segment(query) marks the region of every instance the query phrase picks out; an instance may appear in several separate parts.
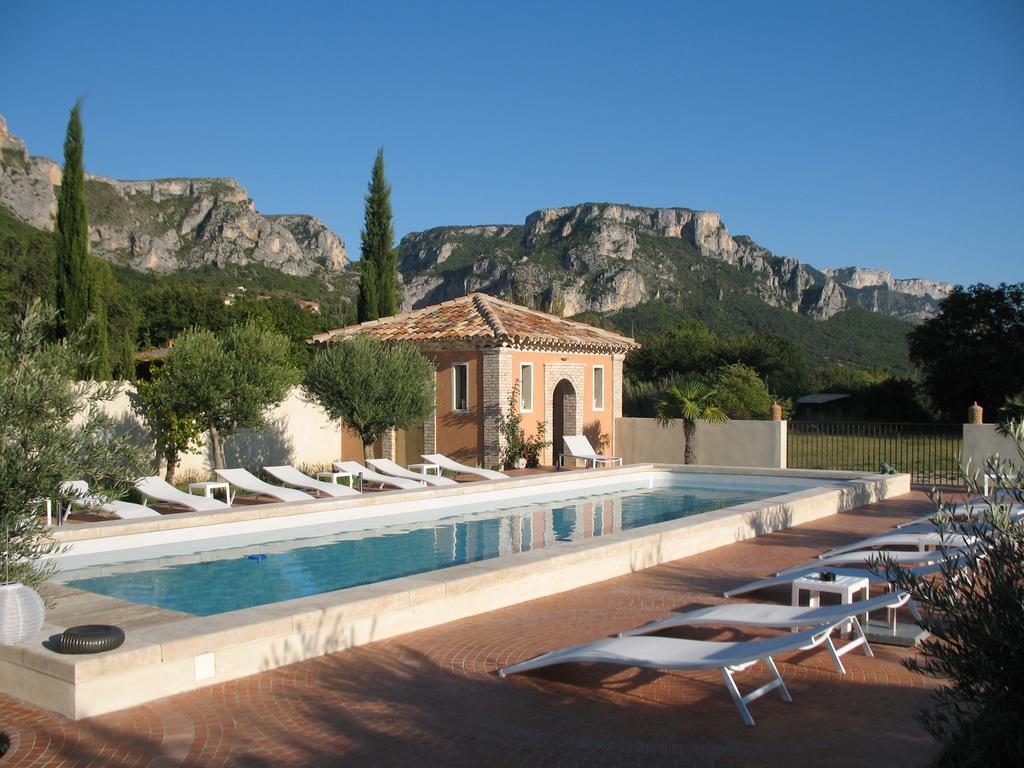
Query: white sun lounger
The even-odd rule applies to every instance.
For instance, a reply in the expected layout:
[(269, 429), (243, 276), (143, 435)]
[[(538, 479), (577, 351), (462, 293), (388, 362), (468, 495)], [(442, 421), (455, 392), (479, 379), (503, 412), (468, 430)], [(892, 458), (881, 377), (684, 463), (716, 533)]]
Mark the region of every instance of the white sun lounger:
[[(563, 663), (602, 663), (620, 666), (678, 670), (718, 669), (745, 725), (755, 725), (747, 705), (777, 687), (784, 702), (792, 700), (772, 657), (781, 653), (816, 647), (824, 642), (834, 626), (830, 625), (767, 639), (735, 642), (702, 641), (656, 637), (626, 637), (601, 640), (547, 653), (530, 660), (498, 670), (500, 677)], [(740, 694), (733, 677), (735, 673), (753, 665), (763, 660), (772, 675), (771, 681), (744, 696)]]
[(851, 544), (835, 548), (817, 556), (823, 559), (856, 551), (870, 549), (875, 547), (914, 546), (920, 551), (937, 548), (943, 546), (948, 548), (968, 546), (976, 541), (976, 537), (951, 531), (947, 533), (940, 533), (933, 528), (929, 531), (922, 532), (914, 530), (908, 531), (903, 529), (867, 538)]
[[(819, 561), (815, 563), (805, 563), (802, 570), (788, 572), (780, 575), (759, 579), (723, 592), (723, 596), (729, 598), (766, 588), (783, 585), (790, 585), (795, 580), (812, 573), (820, 573), (822, 569)], [(954, 558), (908, 569), (912, 573), (920, 577), (924, 577), (940, 573), (944, 568), (948, 571), (955, 571), (963, 567), (967, 561), (967, 555), (961, 554)], [(866, 567), (845, 567), (827, 569), (837, 575), (868, 579), (870, 585), (886, 585), (890, 583), (884, 571), (877, 573)], [(909, 606), (918, 619), (919, 615), (912, 601)]]
[(303, 501), (312, 500), (314, 497), (302, 491), (269, 484), (252, 475), (248, 470), (240, 468), (232, 468), (228, 469), (214, 469), (215, 473), (223, 480), (236, 487), (249, 492), (270, 496), (284, 502)]
[(585, 461), (589, 467), (596, 468), (598, 464), (608, 463), (622, 465), (623, 461), (622, 457), (607, 456), (596, 453), (585, 435), (563, 436), (567, 456)]
[(858, 617), (883, 609), (893, 611), (910, 600), (907, 592), (889, 592), (870, 599), (853, 603), (818, 607), (804, 607), (757, 603), (735, 603), (711, 606), (673, 615), (621, 633), (620, 637), (641, 636), (680, 626), (722, 625), (780, 629), (795, 629), (825, 625), (835, 626), (849, 622), (853, 628), (854, 638), (840, 647), (836, 646), (830, 636), (823, 643), (829, 652), (839, 672), (846, 674), (840, 657), (860, 646), (868, 657), (874, 656)]
[(136, 519), (161, 516), (159, 512), (145, 505), (118, 500), (114, 500), (102, 494), (92, 492), (86, 481), (69, 481), (62, 484), (62, 492), (68, 495), (70, 502), (62, 515), (65, 521), (74, 506), (88, 510), (98, 509), (113, 515), (121, 519)]
[[(970, 522), (984, 513), (988, 512), (992, 509), (983, 498), (965, 503), (959, 503), (948, 506), (947, 511), (953, 521), (962, 522)], [(933, 526), (938, 513), (938, 509), (928, 514), (897, 525), (897, 529), (903, 529), (907, 527), (922, 524), (929, 524)], [(1014, 502), (1009, 504), (999, 504), (1007, 508), (1007, 512), (1012, 519), (1019, 519), (1024, 518), (1024, 504)]]
[(355, 461), (334, 461), (333, 466), (339, 471), (351, 474), (353, 478), (361, 476), (364, 481), (376, 483), (382, 486), (389, 485), (396, 488), (409, 490), (423, 488), (424, 484), (417, 481), (408, 480), (379, 473), (367, 468)]
[(422, 457), (427, 462), (437, 465), (443, 470), (456, 473), (476, 475), (485, 479), (489, 479), (493, 480), (510, 478), (508, 475), (498, 471), (475, 467), (460, 463), (442, 454), (423, 454)]
[(910, 567), (924, 565), (946, 559), (951, 556), (960, 554), (966, 550), (962, 547), (949, 547), (944, 552), (940, 550), (924, 551), (897, 551), (881, 549), (877, 550), (859, 550), (827, 557), (808, 563), (802, 563), (780, 571), (776, 575), (784, 575), (805, 570), (810, 566), (817, 570), (832, 570), (832, 566), (842, 567), (847, 566), (857, 567), (880, 561), (883, 557), (887, 557), (897, 564)]
[(263, 468), (266, 472), (287, 485), (319, 491), (329, 496), (336, 497), (358, 495), (359, 491), (347, 485), (327, 482), (311, 478), (289, 464), (279, 466), (268, 466)]
[(227, 509), (229, 505), (216, 499), (199, 496), (184, 492), (156, 476), (142, 478), (136, 482), (135, 487), (145, 499), (154, 499), (184, 506), (194, 511), (209, 511)]
[(409, 470), (388, 459), (367, 459), (366, 463), (379, 472), (408, 480), (414, 480), (424, 485), (437, 486), (453, 486), (457, 485), (456, 481), (447, 478), (429, 474), (421, 474)]

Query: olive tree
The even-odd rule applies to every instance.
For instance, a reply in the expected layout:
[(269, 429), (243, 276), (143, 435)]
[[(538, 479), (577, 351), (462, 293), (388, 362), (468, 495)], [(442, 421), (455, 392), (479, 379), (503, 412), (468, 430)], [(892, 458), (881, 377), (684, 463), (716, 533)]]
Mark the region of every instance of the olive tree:
[(1024, 521), (1010, 514), (1014, 504), (1024, 503), (1024, 421), (1016, 420), (1005, 429), (1018, 448), (1014, 462), (993, 456), (981, 468), (961, 467), (969, 493), (978, 494), (979, 468), (996, 478), (987, 496), (972, 504), (970, 520), (954, 519), (951, 507), (935, 494), (935, 524), (940, 532), (965, 534), (973, 538), (977, 545), (966, 552), (943, 552), (950, 556), (939, 577), (926, 579), (884, 557), (877, 567), (896, 588), (906, 590), (921, 608), (923, 628), (932, 634), (921, 645), (921, 656), (907, 658), (905, 666), (943, 681), (933, 695), (934, 706), (919, 717), (927, 729), (945, 748), (937, 763), (941, 766), (1017, 766), (1024, 751), (1024, 644)]
[(290, 388), (300, 380), (300, 372), (289, 363), (290, 344), (287, 337), (247, 321), (217, 333), (203, 329), (192, 329), (179, 336), (157, 375), (160, 388), (161, 408), (168, 410), (179, 419), (194, 419), (209, 432), (216, 468), (225, 468), (224, 441), (241, 430), (259, 428), (265, 425), (267, 411), (285, 398)]
[(1, 578), (36, 586), (48, 576), (51, 569), (39, 563), (41, 557), (54, 552), (58, 545), (49, 537), (42, 512), (47, 497), (63, 504), (69, 501), (61, 487), (64, 481), (86, 479), (94, 489), (111, 496), (121, 495), (141, 473), (144, 458), (134, 443), (114, 435), (112, 419), (102, 410), (102, 403), (115, 397), (119, 390), (114, 383), (76, 382), (75, 371), (90, 369), (90, 355), (81, 350), (83, 338), (73, 334), (62, 342), (47, 341), (55, 320), (55, 311), (36, 302), (30, 306), (15, 333), (0, 333), (0, 516), (3, 525)]
[(408, 429), (430, 417), (434, 410), (434, 365), (411, 344), (383, 342), (367, 335), (357, 335), (319, 353), (310, 366), (303, 385), (308, 398), (322, 407), (332, 419), (340, 420), (357, 433), (363, 442), (365, 458), (372, 458), (372, 445), (390, 428)]
[(154, 466), (157, 472), (162, 459), (166, 462), (165, 481), (173, 483), (180, 453), (200, 448), (203, 442), (204, 426), (197, 416), (183, 410), (179, 412), (175, 399), (172, 379), (164, 375), (164, 368), (155, 368), (150, 380), (138, 382), (138, 396), (133, 399), (133, 407), (147, 426), (155, 442)]

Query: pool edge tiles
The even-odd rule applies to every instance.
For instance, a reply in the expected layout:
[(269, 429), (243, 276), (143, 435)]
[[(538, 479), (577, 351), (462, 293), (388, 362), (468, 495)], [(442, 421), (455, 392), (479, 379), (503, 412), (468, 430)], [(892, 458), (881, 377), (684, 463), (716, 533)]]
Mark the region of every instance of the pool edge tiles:
[[(860, 473), (754, 472), (733, 470), (730, 474), (767, 474), (851, 480), (849, 487), (798, 491), (785, 497), (728, 508), (565, 545), (557, 549), (532, 551), (511, 560), (487, 560), (374, 584), (205, 617), (188, 618), (127, 632), (128, 639), (122, 649), (90, 657), (59, 656), (42, 646), (43, 641), (63, 628), (47, 624), (38, 636), (19, 646), (0, 648), (0, 691), (76, 719), (109, 712), (186, 691), (583, 586), (883, 499), (909, 492), (911, 479), (906, 475), (885, 476)], [(646, 470), (676, 470), (669, 465), (643, 465)], [(539, 482), (551, 484), (552, 479), (542, 475)]]

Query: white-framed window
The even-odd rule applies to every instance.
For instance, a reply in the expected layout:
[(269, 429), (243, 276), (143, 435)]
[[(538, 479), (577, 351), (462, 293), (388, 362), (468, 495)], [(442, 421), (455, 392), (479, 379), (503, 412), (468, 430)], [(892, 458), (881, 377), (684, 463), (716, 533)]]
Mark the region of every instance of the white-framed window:
[(605, 393), (604, 394), (605, 384), (604, 375), (605, 371), (604, 366), (593, 366), (593, 410), (600, 411), (604, 409), (604, 405)]
[(468, 363), (456, 363), (452, 365), (453, 379), (453, 410), (457, 412), (464, 412), (469, 410), (469, 386)]
[(521, 412), (528, 413), (533, 411), (534, 393), (534, 366), (530, 363), (523, 363), (520, 367), (520, 408)]

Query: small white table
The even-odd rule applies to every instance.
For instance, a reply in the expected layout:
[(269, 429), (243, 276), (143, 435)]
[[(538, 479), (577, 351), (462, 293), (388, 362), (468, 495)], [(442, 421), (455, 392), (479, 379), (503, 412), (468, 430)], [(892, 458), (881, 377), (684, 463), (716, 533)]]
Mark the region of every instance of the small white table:
[[(842, 604), (849, 604), (853, 602), (854, 596), (860, 592), (864, 592), (864, 599), (869, 598), (869, 580), (863, 577), (836, 575), (834, 581), (822, 581), (819, 573), (812, 573), (795, 580), (792, 584), (792, 606), (800, 606), (800, 591), (807, 591), (809, 595), (809, 607), (818, 607), (820, 603), (820, 593), (825, 592), (840, 595)], [(848, 621), (841, 630), (844, 634), (850, 631), (851, 626)], [(864, 616), (864, 626), (867, 626), (867, 616)]]
[(344, 478), (347, 479), (347, 485), (351, 487), (354, 485), (353, 475), (347, 472), (331, 471), (322, 471), (317, 473), (317, 480), (325, 480), (332, 483), (337, 484), (340, 478)]
[(408, 470), (416, 472), (426, 475), (427, 474), (433, 474), (437, 476), (441, 476), (441, 469), (439, 465), (430, 463), (419, 463), (415, 464), (408, 464)]
[(208, 498), (215, 498), (214, 491), (219, 490), (223, 490), (226, 503), (230, 506), (233, 500), (229, 483), (225, 481), (203, 481), (188, 483), (188, 492), (194, 494), (198, 489), (202, 493), (196, 495), (202, 495)]

